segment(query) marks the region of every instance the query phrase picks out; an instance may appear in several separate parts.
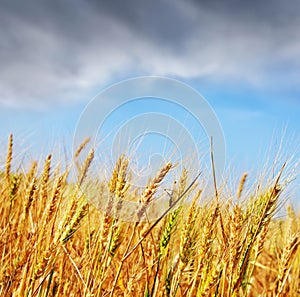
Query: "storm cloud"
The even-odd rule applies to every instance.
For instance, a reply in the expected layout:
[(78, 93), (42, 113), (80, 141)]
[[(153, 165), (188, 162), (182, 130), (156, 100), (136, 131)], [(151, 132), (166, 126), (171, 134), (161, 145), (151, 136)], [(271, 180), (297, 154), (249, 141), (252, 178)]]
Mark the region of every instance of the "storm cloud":
[(107, 84), (136, 75), (163, 75), (186, 79), (205, 79), (225, 83), (246, 85), (258, 90), (287, 92), (291, 89), (299, 90), (300, 80), (300, 1), (255, 1), (249, 2), (233, 0), (226, 1), (201, 1), (197, 0), (183, 1), (120, 1), (73, 0), (35, 1), (16, 1), (2, 0), (0, 6), (0, 105), (15, 107), (26, 106), (31, 108), (49, 105), (55, 103), (66, 103), (90, 99), (90, 95)]

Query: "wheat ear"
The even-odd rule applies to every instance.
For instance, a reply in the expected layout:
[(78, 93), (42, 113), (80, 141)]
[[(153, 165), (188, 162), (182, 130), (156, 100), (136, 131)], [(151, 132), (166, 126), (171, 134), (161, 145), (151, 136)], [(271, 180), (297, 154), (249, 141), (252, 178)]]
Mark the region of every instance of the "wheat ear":
[(147, 186), (142, 195), (141, 200), (142, 205), (138, 213), (138, 219), (140, 220), (143, 215), (145, 212), (151, 200), (151, 199), (156, 192), (160, 184), (172, 167), (172, 163), (169, 162), (162, 167), (157, 175), (149, 185)]
[(11, 165), (12, 161), (13, 145), (13, 136), (14, 135), (10, 134), (8, 144), (7, 156), (6, 160), (5, 175), (7, 182), (11, 181), (10, 180)]

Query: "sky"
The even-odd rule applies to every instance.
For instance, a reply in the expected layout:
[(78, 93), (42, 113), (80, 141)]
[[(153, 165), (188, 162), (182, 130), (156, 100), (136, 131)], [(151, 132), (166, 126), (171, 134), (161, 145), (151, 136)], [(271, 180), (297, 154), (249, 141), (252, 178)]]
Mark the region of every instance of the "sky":
[(16, 146), (28, 154), (44, 153), (54, 146), (65, 146), (69, 149), (75, 129), (81, 114), (90, 100), (110, 86), (124, 80), (140, 76), (161, 76), (175, 79), (192, 87), (206, 99), (218, 118), (223, 130), (226, 143), (226, 162), (241, 172), (260, 168), (267, 153), (271, 151), (275, 154), (284, 130), (287, 140), (285, 153), (289, 156), (294, 153), (299, 160), (300, 99), (300, 2), (296, 0), (280, 1), (257, 1), (219, 0), (145, 1), (135, 0), (131, 1), (73, 0), (33, 1), (1, 0), (0, 8), (0, 145), (5, 146), (9, 133), (14, 133)]

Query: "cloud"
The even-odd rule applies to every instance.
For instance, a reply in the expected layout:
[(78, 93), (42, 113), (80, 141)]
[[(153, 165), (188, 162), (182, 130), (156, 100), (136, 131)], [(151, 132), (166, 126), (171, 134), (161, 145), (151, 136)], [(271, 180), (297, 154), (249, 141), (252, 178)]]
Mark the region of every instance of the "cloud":
[(296, 89), (299, 94), (300, 76), (300, 30), (300, 18), (297, 13), (300, 7), (299, 2), (293, 1), (289, 4), (278, 1), (250, 2), (233, 0), (224, 2), (220, 1), (137, 1), (108, 1), (84, 0), (48, 1), (16, 1), (3, 0), (0, 5), (0, 105), (16, 107), (25, 106), (33, 108), (90, 99), (91, 94), (104, 85), (132, 75), (166, 75), (188, 80), (205, 78), (214, 81), (231, 84), (245, 84), (259, 90), (287, 92)]

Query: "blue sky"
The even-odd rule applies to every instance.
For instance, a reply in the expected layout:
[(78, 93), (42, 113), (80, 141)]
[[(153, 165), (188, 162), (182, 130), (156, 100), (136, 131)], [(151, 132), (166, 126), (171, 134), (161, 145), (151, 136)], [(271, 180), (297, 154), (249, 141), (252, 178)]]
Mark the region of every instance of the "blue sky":
[(300, 6), (299, 1), (254, 1), (250, 3), (235, 0), (219, 1), (128, 1), (125, 6), (122, 1), (69, 1), (13, 1), (3, 0), (0, 5), (0, 147), (5, 145), (9, 133), (14, 133), (16, 145), (28, 155), (42, 154), (54, 146), (65, 146), (70, 153), (74, 130), (81, 113), (90, 100), (105, 88), (124, 79), (147, 75), (155, 75), (174, 78), (191, 86), (204, 96), (217, 115), (223, 128), (227, 149), (227, 160), (229, 165), (235, 167), (238, 173), (260, 168), (265, 153), (269, 148), (274, 154), (284, 128), (287, 141), (285, 151), (287, 155), (294, 153), (299, 160), (300, 104)]

